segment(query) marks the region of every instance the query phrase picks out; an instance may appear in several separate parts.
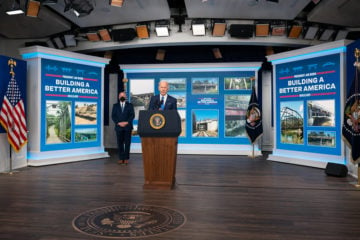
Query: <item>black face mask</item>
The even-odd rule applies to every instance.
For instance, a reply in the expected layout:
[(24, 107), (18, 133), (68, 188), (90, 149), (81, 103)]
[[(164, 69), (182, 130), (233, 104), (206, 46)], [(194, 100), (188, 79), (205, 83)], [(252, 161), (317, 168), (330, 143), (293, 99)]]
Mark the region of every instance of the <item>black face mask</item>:
[(120, 100), (122, 102), (124, 102), (126, 100), (125, 97), (121, 97)]

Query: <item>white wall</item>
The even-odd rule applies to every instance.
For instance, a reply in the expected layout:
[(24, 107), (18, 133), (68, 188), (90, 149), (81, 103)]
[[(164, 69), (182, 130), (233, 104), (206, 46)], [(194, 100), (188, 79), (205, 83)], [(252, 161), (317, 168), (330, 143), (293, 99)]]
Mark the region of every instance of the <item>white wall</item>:
[(262, 71), (262, 107), (263, 135), (261, 141), (261, 147), (262, 151), (272, 151), (274, 146), (273, 140), (274, 136), (273, 131), (274, 130), (272, 124), (271, 126), (272, 116), (272, 85), (271, 78), (272, 80), (272, 75), (271, 71)]
[(118, 87), (118, 83), (117, 78), (118, 80), (118, 75), (116, 74), (110, 74), (109, 85), (109, 124), (108, 126), (104, 126), (104, 147), (107, 148), (117, 148), (117, 144), (116, 135), (114, 128), (114, 124), (111, 118), (112, 107), (114, 103), (118, 102), (118, 93), (117, 91)]

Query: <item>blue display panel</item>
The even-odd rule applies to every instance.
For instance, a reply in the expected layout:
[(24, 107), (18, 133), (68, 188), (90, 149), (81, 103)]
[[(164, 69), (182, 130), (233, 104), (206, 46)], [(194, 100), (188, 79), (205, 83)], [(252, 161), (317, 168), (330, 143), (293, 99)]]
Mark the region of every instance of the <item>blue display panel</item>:
[(41, 59), (41, 136), (41, 151), (59, 150), (100, 146), (101, 142), (101, 111), (101, 68), (97, 67), (67, 62), (45, 59)]
[(276, 140), (277, 148), (281, 149), (335, 155), (341, 155), (341, 130), (340, 81), (340, 53), (331, 55), (296, 61), (276, 65), (276, 107), (277, 111), (276, 122), (277, 135)]
[[(182, 122), (182, 131), (179, 139), (179, 143), (196, 144), (250, 144), (245, 130), (246, 112), (249, 102), (252, 88), (255, 84), (257, 71), (225, 71), (217, 72), (209, 70), (208, 72), (176, 72), (176, 68), (173, 72), (168, 72), (126, 73), (129, 80), (127, 88), (130, 93), (129, 97), (135, 108), (135, 119), (134, 121), (135, 129), (138, 122), (138, 111), (147, 109), (151, 96), (158, 94), (158, 81), (165, 80), (169, 82), (169, 90), (168, 94), (177, 98), (178, 104), (178, 109)], [(133, 142), (140, 142), (139, 136), (133, 136)]]

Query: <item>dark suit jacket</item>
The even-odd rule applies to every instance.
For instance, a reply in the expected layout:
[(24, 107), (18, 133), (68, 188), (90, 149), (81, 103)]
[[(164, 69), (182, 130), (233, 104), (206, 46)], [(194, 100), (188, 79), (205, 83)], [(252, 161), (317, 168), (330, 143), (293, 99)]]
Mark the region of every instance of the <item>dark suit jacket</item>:
[[(113, 104), (112, 113), (112, 119), (115, 124), (115, 130), (126, 129), (124, 130), (129, 130), (129, 131), (133, 129), (133, 120), (135, 116), (134, 109), (132, 104), (128, 102), (126, 102), (124, 107), (124, 111), (122, 113), (120, 103), (117, 103)], [(123, 128), (116, 124), (119, 122), (124, 122), (122, 121), (127, 121), (129, 124), (124, 128)]]
[[(165, 106), (164, 110), (177, 110), (177, 99), (169, 95), (167, 95), (167, 100), (166, 98)], [(160, 94), (157, 95), (153, 96), (152, 95), (149, 106), (149, 110), (157, 110), (159, 109), (161, 104), (160, 103)]]

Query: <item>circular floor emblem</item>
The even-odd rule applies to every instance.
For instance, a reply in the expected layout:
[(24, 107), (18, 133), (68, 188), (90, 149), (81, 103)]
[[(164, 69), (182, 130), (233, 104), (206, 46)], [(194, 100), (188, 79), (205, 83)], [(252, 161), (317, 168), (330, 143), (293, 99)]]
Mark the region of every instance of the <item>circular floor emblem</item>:
[(76, 230), (89, 235), (108, 238), (134, 238), (152, 236), (168, 232), (179, 228), (185, 224), (186, 218), (182, 213), (174, 210), (162, 207), (141, 205), (129, 204), (111, 206), (90, 210), (76, 217), (73, 221), (73, 226)]

